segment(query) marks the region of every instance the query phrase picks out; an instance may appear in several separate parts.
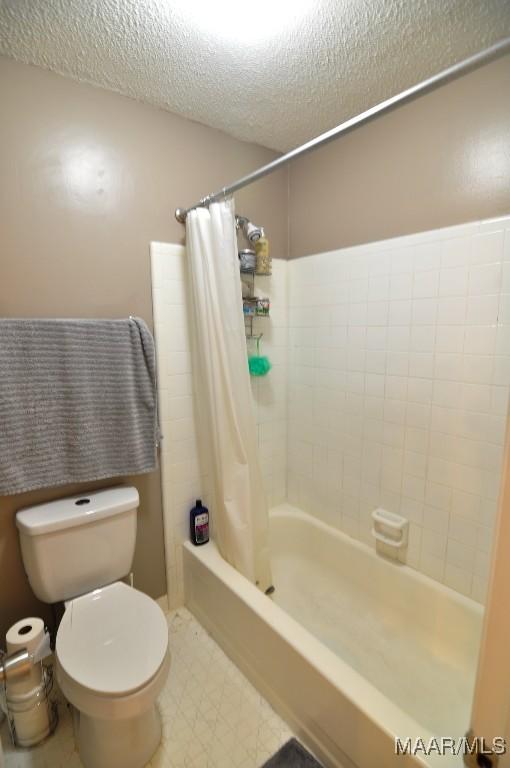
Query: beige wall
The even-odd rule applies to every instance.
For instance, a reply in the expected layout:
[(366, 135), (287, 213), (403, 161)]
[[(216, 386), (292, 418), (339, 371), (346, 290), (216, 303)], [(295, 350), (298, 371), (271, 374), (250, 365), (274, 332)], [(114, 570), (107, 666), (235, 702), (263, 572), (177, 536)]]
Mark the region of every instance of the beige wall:
[(292, 163), (290, 170), (290, 253), (292, 258), (347, 246), (510, 213), (510, 56), (506, 56), (423, 97)]
[[(185, 205), (271, 160), (275, 153), (231, 139), (224, 134), (107, 91), (80, 84), (48, 72), (3, 58), (0, 62), (1, 117), (0, 121), (0, 316), (91, 316), (116, 317), (138, 314), (152, 324), (149, 241), (181, 242), (184, 228), (174, 220), (174, 207)], [(0, 641), (7, 625), (30, 612), (42, 613), (23, 574), (14, 522), (14, 511), (22, 506), (69, 493), (76, 488), (62, 488), (0, 499)], [(134, 566), (135, 584), (155, 597), (165, 592), (160, 479), (159, 473), (128, 479), (136, 484), (141, 494), (138, 540)], [(287, 256), (287, 175), (285, 171), (262, 181), (236, 196), (238, 208), (266, 227), (275, 256)]]

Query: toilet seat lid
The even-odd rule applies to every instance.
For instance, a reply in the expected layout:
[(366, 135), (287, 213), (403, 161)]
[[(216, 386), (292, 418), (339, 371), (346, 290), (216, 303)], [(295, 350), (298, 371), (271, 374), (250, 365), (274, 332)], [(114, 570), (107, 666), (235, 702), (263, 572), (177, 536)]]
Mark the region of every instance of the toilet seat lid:
[(68, 604), (57, 633), (56, 650), (59, 663), (65, 673), (79, 684), (100, 694), (114, 696), (126, 695), (146, 685), (158, 671), (166, 656), (168, 645), (168, 626), (163, 612), (153, 599), (121, 582), (117, 582), (72, 600)]

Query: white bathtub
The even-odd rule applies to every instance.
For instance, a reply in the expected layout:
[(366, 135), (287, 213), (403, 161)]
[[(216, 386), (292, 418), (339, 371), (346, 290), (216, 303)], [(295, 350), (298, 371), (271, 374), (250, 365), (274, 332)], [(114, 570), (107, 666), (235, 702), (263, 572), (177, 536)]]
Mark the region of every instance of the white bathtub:
[(221, 558), (214, 542), (199, 548), (184, 544), (184, 568), (187, 605), (240, 668), (327, 766), (374, 768), (423, 765), (462, 766), (461, 757), (421, 758), (394, 755), (394, 737), (462, 736), (468, 728), (482, 620), (481, 606), (407, 567), (384, 560), (368, 548), (286, 503), (270, 511), (273, 578), (276, 589), (272, 599), (265, 596)]

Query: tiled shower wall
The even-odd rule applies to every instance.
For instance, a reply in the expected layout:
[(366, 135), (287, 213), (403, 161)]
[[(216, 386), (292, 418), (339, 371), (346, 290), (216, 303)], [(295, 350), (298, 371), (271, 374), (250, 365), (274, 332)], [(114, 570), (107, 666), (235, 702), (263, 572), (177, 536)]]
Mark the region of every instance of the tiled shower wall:
[(484, 601), (499, 487), (510, 380), (510, 218), (470, 224), (297, 259), (289, 262), (289, 365), (288, 500), (372, 546), (370, 512), (379, 505), (410, 519), (410, 535), (406, 563), (478, 601)]
[[(179, 245), (151, 243), (151, 258), (154, 322), (157, 354), (160, 418), (162, 429), (161, 463), (168, 594), (170, 608), (183, 603), (182, 542), (189, 538), (189, 511), (198, 497), (208, 501), (208, 479), (200, 464), (198, 445), (200, 437), (195, 418), (188, 310), (188, 301), (185, 248)], [(286, 498), (287, 420), (287, 368), (288, 346), (287, 323), (287, 262), (274, 259), (272, 277), (256, 278), (256, 293), (271, 298), (271, 318), (256, 319), (253, 332), (263, 333), (260, 352), (269, 356), (273, 366), (271, 374), (263, 379), (252, 379), (253, 404), (255, 409), (262, 470), (269, 504), (274, 505)], [(250, 351), (256, 351), (251, 342)]]
[[(251, 379), (260, 453), (268, 500), (272, 506), (285, 499), (372, 546), (370, 513), (377, 505), (401, 514), (410, 520), (410, 539), (404, 560), (413, 567), (483, 603), (486, 588), (499, 485), (510, 380), (510, 217), (496, 221), (470, 224), (287, 261), (274, 260), (272, 278), (257, 278), (257, 294), (272, 297), (271, 317), (255, 320), (255, 332), (263, 332), (261, 352), (269, 355), (274, 368), (266, 379)], [(172, 606), (183, 602), (181, 544), (188, 536), (188, 513), (197, 495), (207, 499), (207, 478), (200, 468), (193, 405), (184, 247), (156, 243), (152, 244), (153, 297), (163, 433), (162, 466), (169, 596)]]

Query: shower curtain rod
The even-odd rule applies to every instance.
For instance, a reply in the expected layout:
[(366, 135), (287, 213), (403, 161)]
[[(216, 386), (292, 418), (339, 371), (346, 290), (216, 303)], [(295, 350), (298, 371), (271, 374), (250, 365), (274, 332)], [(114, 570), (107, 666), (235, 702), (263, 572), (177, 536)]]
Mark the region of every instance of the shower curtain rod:
[(442, 85), (451, 80), (489, 61), (510, 51), (510, 37), (506, 37), (495, 44), (449, 67), (421, 82), (351, 118), (332, 129), (281, 156), (275, 160), (214, 193), (208, 195), (187, 209), (177, 208), (175, 212), (175, 217), (180, 223), (184, 223), (188, 212), (199, 207), (205, 207), (214, 202), (221, 200), (238, 190), (264, 177), (285, 165), (292, 160), (316, 149), (356, 128), (374, 118), (424, 93)]

